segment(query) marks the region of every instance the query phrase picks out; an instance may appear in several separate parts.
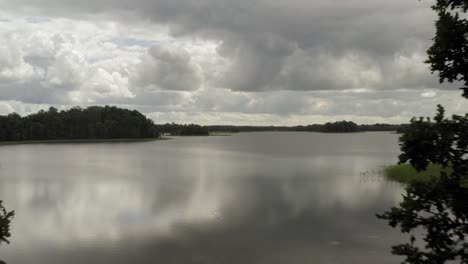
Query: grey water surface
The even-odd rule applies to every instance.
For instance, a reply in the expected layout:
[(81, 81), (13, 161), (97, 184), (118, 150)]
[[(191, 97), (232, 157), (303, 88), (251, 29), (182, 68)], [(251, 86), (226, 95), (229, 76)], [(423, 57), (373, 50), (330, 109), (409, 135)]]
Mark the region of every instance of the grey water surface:
[(399, 152), (397, 135), (390, 133), (329, 134), (282, 132), (258, 132), (216, 137), (182, 137), (164, 141), (129, 143), (55, 144), (0, 146), (0, 197), (8, 208), (17, 211), (12, 226), (11, 244), (0, 246), (0, 258), (10, 264), (93, 263), (203, 263), (209, 264), (236, 263), (348, 263), (399, 263), (400, 259), (390, 254), (390, 246), (402, 240), (398, 230), (392, 229), (374, 216), (400, 201), (402, 190), (398, 184), (386, 182), (374, 172), (384, 165), (395, 163)]

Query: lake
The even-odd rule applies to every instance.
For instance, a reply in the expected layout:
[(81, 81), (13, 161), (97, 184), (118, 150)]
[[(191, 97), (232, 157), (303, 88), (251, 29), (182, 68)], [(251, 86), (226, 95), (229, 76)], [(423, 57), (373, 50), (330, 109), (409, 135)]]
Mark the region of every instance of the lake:
[(385, 132), (345, 134), (332, 134), (284, 132), (257, 132), (215, 137), (180, 137), (162, 141), (130, 143), (60, 144), (13, 145), (0, 147), (0, 196), (7, 208), (17, 211), (12, 226), (11, 244), (0, 246), (0, 258), (10, 264), (88, 263), (198, 263), (215, 264), (232, 263), (287, 264), (304, 263), (399, 263), (401, 259), (390, 254), (390, 246), (402, 240), (398, 230), (389, 228), (385, 222), (374, 217), (401, 200), (402, 189), (398, 184), (386, 182), (375, 173), (381, 166), (395, 163), (399, 152), (398, 135)]

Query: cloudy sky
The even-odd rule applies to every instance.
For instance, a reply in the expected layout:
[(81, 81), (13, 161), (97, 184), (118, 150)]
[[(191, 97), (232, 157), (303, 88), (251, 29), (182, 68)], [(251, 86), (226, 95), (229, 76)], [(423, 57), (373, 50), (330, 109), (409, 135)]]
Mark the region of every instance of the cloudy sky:
[(181, 0), (0, 0), (0, 114), (15, 112), (26, 114), (52, 106), (64, 109), (77, 105), (83, 106), (108, 104), (139, 110), (160, 123), (172, 121), (208, 124), (295, 125), (346, 119), (361, 123), (385, 122), (390, 123), (407, 122), (412, 116), (433, 115), (437, 102), (445, 105), (449, 113), (465, 113), (468, 108), (468, 100), (462, 98), (456, 85), (440, 85), (424, 63), (434, 32), (435, 16), (430, 8), (431, 1), (401, 0)]

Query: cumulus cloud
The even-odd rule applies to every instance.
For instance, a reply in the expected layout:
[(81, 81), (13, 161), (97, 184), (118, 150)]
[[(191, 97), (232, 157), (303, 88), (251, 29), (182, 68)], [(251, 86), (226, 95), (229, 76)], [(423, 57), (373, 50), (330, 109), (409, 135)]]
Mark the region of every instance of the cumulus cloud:
[[(86, 33), (99, 33), (99, 28), (81, 21), (82, 27), (87, 27), (90, 32), (80, 31), (82, 35), (74, 34), (73, 29), (79, 26), (70, 21), (59, 21), (48, 23), (44, 25), (16, 20), (1, 25), (0, 37), (4, 40), (0, 45), (0, 97), (4, 100), (15, 100), (27, 103), (66, 104), (88, 102), (101, 97), (131, 97), (132, 95), (128, 89), (128, 77), (125, 71), (117, 70), (93, 63), (93, 51), (98, 45), (101, 52), (111, 54), (116, 48), (109, 48), (108, 44), (102, 43), (103, 39), (89, 38)], [(121, 52), (115, 62), (125, 61), (126, 52)]]
[[(262, 116), (273, 122), (297, 120), (299, 116), (317, 118), (317, 122), (336, 117), (350, 117), (360, 121), (373, 120), (405, 121), (413, 115), (431, 115), (436, 103), (447, 103), (450, 111), (460, 113), (467, 107), (466, 102), (459, 99), (456, 85), (439, 85), (436, 77), (429, 72), (425, 54), (434, 32), (433, 21), (435, 17), (427, 2), (401, 0), (389, 1), (345, 0), (283, 1), (271, 0), (253, 1), (208, 0), (192, 1), (135, 0), (130, 2), (123, 0), (74, 1), (70, 0), (0, 0), (4, 10), (0, 12), (0, 37), (4, 40), (0, 45), (0, 100), (9, 105), (14, 101), (30, 106), (51, 105), (63, 106), (98, 104), (117, 104), (139, 109), (157, 118), (170, 117), (173, 112), (191, 122), (202, 122), (205, 115), (233, 121), (242, 122), (247, 114), (255, 120)], [(27, 109), (16, 105), (6, 109)]]
[[(31, 0), (21, 0), (12, 5), (17, 8), (35, 8), (47, 14), (91, 14), (113, 12), (121, 16), (122, 12), (135, 13), (150, 19), (155, 22), (167, 25), (174, 36), (192, 36), (220, 41), (219, 55), (227, 58), (230, 62), (218, 84), (229, 89), (251, 91), (278, 89), (283, 90), (312, 90), (366, 88), (405, 88), (438, 87), (435, 78), (431, 77), (427, 67), (424, 63), (424, 51), (427, 47), (433, 31), (432, 21), (434, 17), (428, 3), (410, 2), (404, 0), (390, 1), (379, 0), (370, 2), (365, 0), (341, 1), (316, 0), (312, 1), (296, 0), (285, 2), (271, 0), (263, 1), (243, 0), (239, 1), (217, 0), (189, 1), (185, 0), (169, 1), (159, 1), (137, 0), (128, 5), (127, 1), (89, 1), (81, 2), (48, 0), (39, 2)], [(176, 87), (172, 84), (167, 86)]]

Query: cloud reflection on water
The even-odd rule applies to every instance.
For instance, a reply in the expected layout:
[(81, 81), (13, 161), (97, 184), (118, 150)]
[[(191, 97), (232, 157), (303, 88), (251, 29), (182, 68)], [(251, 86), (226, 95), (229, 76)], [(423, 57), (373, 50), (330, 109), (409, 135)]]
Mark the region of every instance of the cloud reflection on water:
[[(59, 158), (58, 164), (75, 164), (66, 168), (70, 170), (67, 177), (59, 177), (52, 172), (30, 177), (0, 177), (0, 190), (8, 204), (18, 212), (13, 227), (13, 245), (2, 249), (9, 263), (46, 263), (283, 263), (319, 262), (324, 263), (390, 263), (396, 261), (389, 253), (389, 247), (398, 237), (373, 216), (399, 200), (400, 188), (381, 181), (363, 181), (359, 173), (382, 162), (383, 157), (360, 155), (343, 156), (275, 157), (254, 153), (228, 152), (205, 147), (196, 149), (199, 153), (195, 155), (190, 148), (175, 151), (178, 158), (177, 164), (167, 163), (168, 155), (163, 146), (157, 151), (160, 155), (151, 163), (145, 163), (148, 154), (145, 145), (138, 147), (145, 155), (127, 159), (122, 151), (128, 151), (128, 146), (110, 146), (110, 153), (105, 151), (106, 146), (78, 145), (78, 151), (106, 153), (103, 159), (117, 161), (120, 172), (118, 177), (101, 176), (97, 173), (80, 177), (69, 177), (83, 172), (84, 158), (66, 162), (66, 156)], [(45, 154), (44, 158), (38, 158), (28, 165), (29, 173), (41, 166), (41, 159), (47, 159)], [(61, 150), (53, 146), (34, 146), (45, 152)], [(132, 177), (135, 166), (147, 165), (145, 170)], [(29, 156), (33, 151), (21, 153)], [(94, 168), (97, 172), (101, 170), (99, 166)]]

